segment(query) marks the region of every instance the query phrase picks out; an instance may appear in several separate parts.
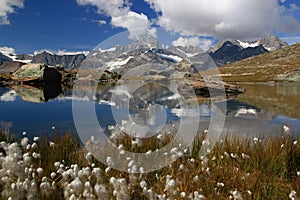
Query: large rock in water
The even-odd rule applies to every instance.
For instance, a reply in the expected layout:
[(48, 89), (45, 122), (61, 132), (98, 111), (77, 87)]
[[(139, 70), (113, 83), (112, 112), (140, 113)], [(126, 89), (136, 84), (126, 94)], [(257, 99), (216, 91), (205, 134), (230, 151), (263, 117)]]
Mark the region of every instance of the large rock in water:
[(47, 66), (48, 65), (42, 64), (27, 64), (22, 66), (17, 70), (13, 73), (12, 79), (15, 81), (24, 82), (40, 82), (44, 81), (46, 83), (60, 83), (62, 79), (62, 75), (56, 68)]

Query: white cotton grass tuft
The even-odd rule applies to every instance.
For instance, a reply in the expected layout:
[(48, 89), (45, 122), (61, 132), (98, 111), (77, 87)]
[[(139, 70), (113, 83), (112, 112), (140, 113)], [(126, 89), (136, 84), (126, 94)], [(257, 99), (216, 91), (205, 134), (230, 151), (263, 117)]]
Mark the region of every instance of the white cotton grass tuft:
[(295, 190), (291, 190), (290, 195), (289, 193), (289, 198), (292, 200), (296, 200), (296, 194), (297, 194)]
[(281, 128), (283, 129), (283, 133), (287, 135), (290, 135), (291, 133), (291, 131), (289, 127), (285, 125)]

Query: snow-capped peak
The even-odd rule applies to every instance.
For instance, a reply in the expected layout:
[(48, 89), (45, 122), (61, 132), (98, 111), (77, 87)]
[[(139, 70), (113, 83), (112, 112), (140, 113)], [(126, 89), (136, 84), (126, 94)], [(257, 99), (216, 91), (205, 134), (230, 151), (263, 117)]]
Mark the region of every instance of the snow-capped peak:
[(15, 49), (11, 47), (9, 47), (3, 46), (5, 47), (0, 47), (0, 51), (3, 55), (8, 56), (10, 54), (15, 54)]
[(45, 52), (52, 55), (57, 55), (61, 56), (68, 55), (76, 55), (81, 54), (88, 55), (89, 53), (89, 51), (73, 51), (69, 52), (65, 50), (59, 50), (55, 51), (51, 50), (43, 49), (41, 50), (36, 50), (34, 53), (34, 55), (40, 54)]
[(7, 57), (12, 61), (27, 63), (29, 63), (33, 60), (28, 59), (26, 60), (22, 60), (18, 59), (18, 55), (15, 52), (14, 48), (10, 47), (0, 47), (0, 53), (1, 53), (5, 56)]
[(244, 47), (242, 48), (256, 47), (260, 45), (258, 41), (254, 42), (249, 42), (245, 41), (237, 40), (240, 46)]

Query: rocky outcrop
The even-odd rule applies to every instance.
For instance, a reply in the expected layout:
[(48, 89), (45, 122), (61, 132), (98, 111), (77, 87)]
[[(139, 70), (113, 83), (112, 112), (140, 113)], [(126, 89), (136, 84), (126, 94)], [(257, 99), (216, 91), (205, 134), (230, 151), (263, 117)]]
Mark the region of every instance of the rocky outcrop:
[(43, 82), (41, 81), (48, 83), (60, 83), (62, 79), (62, 75), (56, 68), (47, 66), (48, 65), (42, 64), (26, 64), (21, 67), (12, 74), (12, 79), (13, 81), (22, 82)]
[(277, 50), (282, 48), (287, 47), (289, 46), (287, 42), (284, 42), (277, 37), (273, 35), (270, 35), (264, 38), (260, 39), (257, 41), (258, 45), (262, 45), (263, 47), (269, 51), (272, 51)]
[(0, 75), (5, 74), (7, 74), (12, 73), (18, 69), (23, 65), (24, 65), (24, 63), (16, 61), (4, 61), (0, 67)]
[(21, 61), (32, 60), (33, 58), (33, 56), (32, 55), (24, 54), (18, 54), (17, 56), (16, 54), (16, 59)]
[(42, 53), (34, 55), (32, 59), (32, 63), (43, 63), (49, 66), (56, 66), (61, 67), (61, 68), (66, 70), (73, 69), (77, 69), (86, 57), (84, 54), (66, 55), (57, 55), (47, 52), (42, 52)]
[(226, 95), (227, 96), (235, 96), (239, 94), (243, 93), (246, 91), (242, 88), (234, 85), (223, 83), (212, 82), (208, 83), (202, 82), (197, 81), (192, 83), (192, 86), (194, 90), (196, 95), (202, 97), (208, 97), (212, 98), (224, 95), (224, 91)]

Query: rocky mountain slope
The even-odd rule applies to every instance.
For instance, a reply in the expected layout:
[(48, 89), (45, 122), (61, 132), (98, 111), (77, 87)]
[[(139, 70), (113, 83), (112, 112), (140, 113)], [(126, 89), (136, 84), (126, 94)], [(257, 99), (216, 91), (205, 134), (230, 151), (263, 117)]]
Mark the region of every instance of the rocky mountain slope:
[(84, 54), (65, 55), (57, 55), (44, 51), (44, 52), (37, 54), (32, 57), (32, 63), (42, 63), (46, 64), (50, 66), (58, 66), (62, 68), (67, 70), (69, 69), (73, 69), (78, 68), (80, 64), (86, 57)]
[[(283, 42), (275, 36), (268, 36), (268, 37), (252, 42), (248, 42), (231, 39), (226, 40), (222, 40), (214, 47), (209, 50), (211, 56), (219, 67), (220, 66), (234, 62), (266, 52), (284, 47), (288, 45), (287, 43)], [(22, 54), (18, 55), (13, 52), (5, 51), (0, 51), (0, 74), (3, 74), (15, 71), (19, 67), (27, 63), (43, 63), (50, 66), (54, 66), (62, 68), (66, 70), (77, 69), (85, 58), (86, 58), (87, 52), (83, 53), (80, 52), (76, 53), (66, 53), (62, 54), (49, 52), (47, 51), (37, 52), (33, 55)], [(138, 41), (135, 41), (130, 44), (122, 46), (116, 46), (110, 49), (104, 50), (94, 50), (88, 53), (92, 54), (96, 53), (98, 59), (104, 59), (105, 56), (116, 58), (123, 53), (136, 49), (142, 50), (149, 49), (163, 49), (161, 45), (153, 38), (145, 36)], [(164, 54), (164, 51), (161, 54), (173, 56), (173, 61), (176, 56), (176, 60), (181, 59), (185, 59), (205, 53), (205, 51), (199, 47), (193, 46), (181, 47), (183, 46), (170, 46), (165, 49), (168, 53)], [(139, 52), (142, 54), (145, 52)], [(138, 52), (134, 53), (137, 55)]]
[(213, 58), (217, 65), (217, 66), (221, 66), (248, 58), (253, 56), (262, 54), (268, 52), (262, 45), (257, 46), (253, 47), (242, 48), (241, 46), (233, 44), (232, 42), (228, 41), (226, 41), (219, 49), (214, 52), (210, 52), (210, 56)]
[(224, 66), (219, 69), (222, 74), (225, 81), (242, 82), (255, 82), (278, 81), (300, 81), (300, 44), (297, 44), (287, 47), (268, 53), (260, 55), (246, 59)]

